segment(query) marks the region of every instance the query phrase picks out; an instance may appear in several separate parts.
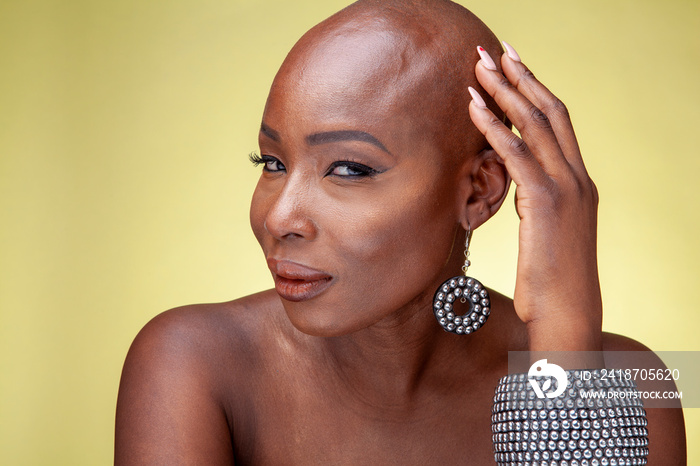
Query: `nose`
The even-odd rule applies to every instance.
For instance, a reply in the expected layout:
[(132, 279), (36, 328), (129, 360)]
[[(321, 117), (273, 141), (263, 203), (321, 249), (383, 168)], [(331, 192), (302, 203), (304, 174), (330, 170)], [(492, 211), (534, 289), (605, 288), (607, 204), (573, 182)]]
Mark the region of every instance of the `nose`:
[(314, 208), (313, 189), (311, 183), (305, 180), (300, 176), (288, 175), (287, 179), (277, 192), (271, 194), (271, 203), (264, 221), (264, 228), (270, 235), (279, 240), (298, 238), (312, 240), (316, 238), (318, 229), (313, 217)]

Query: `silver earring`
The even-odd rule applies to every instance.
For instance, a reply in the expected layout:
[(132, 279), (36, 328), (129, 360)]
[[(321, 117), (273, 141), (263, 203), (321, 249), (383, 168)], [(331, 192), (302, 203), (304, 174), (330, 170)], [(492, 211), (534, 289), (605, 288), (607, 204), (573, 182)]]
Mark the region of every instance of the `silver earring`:
[[(460, 334), (470, 334), (483, 326), (490, 315), (490, 298), (487, 290), (479, 281), (466, 275), (470, 263), (469, 258), (469, 243), (471, 235), (471, 229), (469, 224), (465, 244), (465, 261), (462, 269), (464, 275), (451, 278), (444, 282), (435, 293), (433, 303), (433, 311), (436, 318), (445, 331)], [(454, 305), (457, 300), (468, 305), (467, 311), (462, 315), (456, 315)]]

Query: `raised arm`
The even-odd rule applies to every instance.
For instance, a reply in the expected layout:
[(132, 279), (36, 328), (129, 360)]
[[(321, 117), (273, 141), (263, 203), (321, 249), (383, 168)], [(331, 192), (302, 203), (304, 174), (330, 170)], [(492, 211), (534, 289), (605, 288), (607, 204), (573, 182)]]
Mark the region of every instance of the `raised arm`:
[(498, 71), (493, 61), (483, 49), (478, 49), (482, 57), (475, 68), (479, 82), (505, 112), (506, 116), (520, 132), (521, 138), (515, 134), (486, 108), (476, 95), (470, 106), (471, 119), (503, 160), (516, 186), (516, 208), (520, 219), (518, 268), (514, 300), (515, 309), (522, 321), (527, 324), (531, 350), (592, 351), (601, 350), (602, 307), (596, 260), (596, 222), (598, 198), (597, 191), (585, 168), (566, 108), (552, 93), (548, 91), (520, 61), (515, 51), (503, 55), (501, 62), (503, 72)]
[[(506, 44), (506, 52), (501, 58), (501, 72), (487, 53), (480, 48), (481, 59), (476, 66), (476, 74), (480, 83), (520, 133), (520, 138), (489, 110), (481, 96), (471, 88), (470, 115), (475, 124), (503, 160), (516, 186), (516, 208), (520, 218), (518, 266), (514, 302), (516, 313), (527, 326), (530, 351), (569, 351), (571, 368), (604, 368), (601, 350), (633, 351), (646, 349), (635, 342), (624, 338), (604, 336), (602, 332), (602, 302), (597, 268), (596, 241), (598, 193), (586, 170), (566, 107), (526, 67), (512, 48)], [(681, 408), (652, 408), (642, 422), (648, 422), (649, 464), (670, 465), (685, 465), (685, 437)], [(577, 357), (578, 352), (596, 352)]]

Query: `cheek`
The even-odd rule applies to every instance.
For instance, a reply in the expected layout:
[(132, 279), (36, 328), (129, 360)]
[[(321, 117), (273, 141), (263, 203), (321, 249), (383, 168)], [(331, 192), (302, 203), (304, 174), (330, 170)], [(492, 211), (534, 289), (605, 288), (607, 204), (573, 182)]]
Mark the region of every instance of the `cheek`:
[(264, 231), (264, 225), (268, 202), (267, 203), (267, 198), (264, 194), (259, 182), (252, 196), (249, 216), (250, 224), (253, 232), (259, 244), (263, 245)]
[(403, 190), (395, 196), (384, 196), (370, 208), (347, 217), (339, 234), (331, 243), (338, 245), (334, 255), (340, 262), (340, 283), (337, 292), (341, 307), (346, 309), (345, 320), (353, 321), (356, 328), (368, 326), (423, 295), (432, 296), (436, 280), (443, 274), (451, 254), (457, 223), (446, 202), (442, 205), (436, 201), (437, 190), (426, 188), (414, 192)]

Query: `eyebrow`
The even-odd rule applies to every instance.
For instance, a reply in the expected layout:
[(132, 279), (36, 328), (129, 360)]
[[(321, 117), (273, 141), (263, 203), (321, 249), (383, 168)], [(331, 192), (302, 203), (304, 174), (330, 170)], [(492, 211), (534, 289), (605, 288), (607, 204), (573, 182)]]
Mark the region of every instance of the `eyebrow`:
[(337, 131), (322, 132), (307, 136), (306, 140), (309, 145), (317, 145), (336, 142), (347, 141), (359, 141), (369, 143), (390, 154), (390, 151), (376, 138), (367, 132), (354, 130), (339, 130)]
[[(307, 136), (306, 140), (309, 145), (319, 145), (329, 143), (347, 141), (358, 141), (370, 143), (375, 146), (391, 155), (391, 152), (376, 138), (367, 132), (355, 130), (339, 130), (317, 133)], [(280, 137), (279, 133), (263, 123), (261, 123), (260, 132), (267, 137), (276, 142), (280, 142)]]
[(260, 128), (260, 132), (269, 138), (276, 142), (279, 142), (280, 138), (278, 133), (274, 130), (270, 128), (263, 123), (262, 123)]

